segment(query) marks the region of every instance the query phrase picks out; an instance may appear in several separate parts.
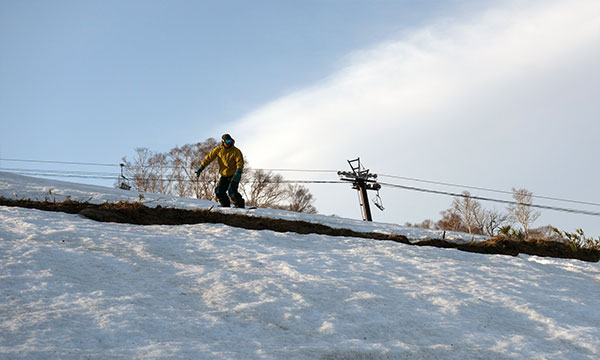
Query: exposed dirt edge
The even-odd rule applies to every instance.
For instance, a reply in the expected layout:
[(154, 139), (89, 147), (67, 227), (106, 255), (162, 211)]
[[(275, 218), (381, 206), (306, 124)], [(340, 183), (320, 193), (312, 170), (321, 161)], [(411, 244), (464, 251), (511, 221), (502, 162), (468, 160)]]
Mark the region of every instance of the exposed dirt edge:
[(367, 233), (344, 229), (333, 228), (329, 226), (302, 221), (296, 221), (244, 215), (240, 214), (228, 214), (204, 209), (192, 210), (159, 207), (151, 208), (139, 203), (128, 203), (124, 202), (99, 204), (93, 204), (70, 201), (60, 202), (42, 202), (27, 200), (12, 200), (0, 197), (0, 205), (7, 206), (30, 208), (48, 211), (53, 211), (77, 214), (96, 221), (107, 222), (125, 223), (141, 225), (175, 225), (209, 223), (220, 223), (231, 226), (254, 230), (270, 230), (278, 232), (293, 232), (301, 234), (308, 234), (312, 233), (326, 235), (365, 238), (380, 240), (387, 240), (409, 244), (408, 239), (402, 235), (391, 235), (379, 233)]
[(545, 257), (561, 258), (582, 260), (592, 262), (598, 262), (600, 259), (600, 251), (591, 249), (581, 248), (573, 251), (569, 245), (564, 243), (534, 239), (530, 239), (522, 241), (509, 239), (503, 236), (496, 236), (485, 241), (475, 243), (459, 244), (437, 239), (430, 239), (414, 243), (414, 245), (425, 246), (433, 246), (443, 248), (452, 248), (464, 251), (485, 254), (500, 254), (516, 256), (520, 253)]
[[(347, 229), (339, 229), (303, 221), (297, 221), (251, 216), (240, 214), (228, 214), (207, 210), (191, 210), (157, 207), (151, 208), (139, 203), (131, 203), (121, 202), (117, 203), (93, 204), (72, 201), (58, 202), (46, 202), (26, 200), (12, 200), (0, 197), (0, 205), (5, 206), (20, 207), (77, 214), (96, 221), (136, 224), (141, 225), (174, 225), (208, 223), (221, 223), (231, 226), (254, 230), (270, 230), (278, 232), (293, 232), (301, 234), (316, 234), (386, 240), (407, 244), (411, 244), (405, 236), (388, 234), (359, 232)], [(485, 254), (498, 254), (515, 256), (520, 253), (548, 257), (577, 259), (597, 263), (600, 259), (600, 250), (580, 249), (573, 251), (568, 244), (537, 240), (517, 241), (498, 236), (483, 242), (459, 244), (439, 239), (429, 239), (412, 244), (419, 246), (432, 246), (442, 248), (451, 248), (464, 251)]]

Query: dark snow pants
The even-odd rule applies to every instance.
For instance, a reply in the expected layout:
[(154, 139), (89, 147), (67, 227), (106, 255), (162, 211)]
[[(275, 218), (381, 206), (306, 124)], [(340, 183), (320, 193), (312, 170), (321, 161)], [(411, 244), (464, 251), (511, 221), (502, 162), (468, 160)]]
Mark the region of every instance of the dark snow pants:
[(239, 182), (233, 180), (233, 176), (221, 176), (217, 186), (215, 189), (215, 193), (219, 202), (220, 202), (221, 206), (228, 207), (230, 206), (230, 198), (234, 205), (234, 206), (240, 208), (244, 208), (245, 202), (240, 193), (238, 192)]

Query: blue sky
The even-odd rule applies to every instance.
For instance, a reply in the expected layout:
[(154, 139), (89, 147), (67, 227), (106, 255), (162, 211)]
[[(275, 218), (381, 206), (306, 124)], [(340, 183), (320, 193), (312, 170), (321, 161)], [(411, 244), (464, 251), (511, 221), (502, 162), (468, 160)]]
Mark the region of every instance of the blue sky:
[[(235, 120), (256, 107), (280, 95), (328, 76), (345, 53), (376, 41), (421, 18), (424, 10), (407, 6), (405, 2), (382, 2), (370, 7), (366, 2), (306, 1), (213, 2), (193, 1), (3, 1), (2, 19), (2, 120), (15, 132), (25, 128), (32, 143), (17, 151), (15, 144), (6, 141), (23, 142), (13, 136), (6, 138), (2, 151), (16, 155), (40, 154), (34, 143), (44, 144), (50, 139), (71, 142), (58, 155), (72, 157), (72, 147), (82, 144), (85, 160), (97, 153), (98, 160), (106, 160), (106, 152), (97, 151), (109, 141), (115, 146), (122, 141), (125, 146), (117, 153), (124, 155), (134, 147), (147, 146), (157, 150), (214, 136), (215, 127)], [(85, 134), (95, 134), (92, 145)], [(42, 154), (47, 154), (47, 146), (42, 146)]]
[[(600, 111), (600, 6), (596, 0), (484, 1), (211, 1), (0, 1), (0, 122), (0, 158), (118, 163), (122, 156), (132, 157), (135, 147), (147, 147), (157, 152), (231, 132), (254, 168), (349, 169), (346, 160), (359, 156), (376, 173), (501, 189), (526, 188), (535, 194), (599, 203), (597, 158)], [(384, 187), (381, 194), (387, 210), (373, 213), (376, 220), (399, 223), (439, 219), (439, 212), (450, 205), (452, 198)], [(360, 218), (357, 198), (348, 185), (313, 185), (317, 208), (324, 213)], [(578, 227), (600, 236), (599, 217), (544, 211), (536, 225), (552, 224), (571, 231)], [(334, 174), (290, 174), (286, 178), (337, 179)], [(600, 207), (539, 201), (549, 205), (600, 211)], [(381, 181), (430, 188), (434, 186), (388, 178)], [(25, 166), (3, 161), (0, 168)], [(498, 197), (494, 194), (471, 191), (474, 195)], [(442, 188), (447, 191), (461, 192), (463, 188)], [(502, 204), (482, 204), (502, 209)]]

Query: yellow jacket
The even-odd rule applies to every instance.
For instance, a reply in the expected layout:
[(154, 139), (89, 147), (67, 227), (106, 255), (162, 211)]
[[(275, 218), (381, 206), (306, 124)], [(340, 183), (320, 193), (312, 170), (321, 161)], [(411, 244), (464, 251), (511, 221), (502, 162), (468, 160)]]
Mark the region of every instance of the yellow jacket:
[(205, 158), (200, 164), (205, 167), (209, 165), (216, 158), (218, 161), (219, 167), (219, 171), (222, 176), (233, 176), (238, 168), (243, 169), (244, 163), (242, 152), (237, 148), (233, 145), (229, 148), (224, 147), (223, 145), (219, 145), (212, 150)]

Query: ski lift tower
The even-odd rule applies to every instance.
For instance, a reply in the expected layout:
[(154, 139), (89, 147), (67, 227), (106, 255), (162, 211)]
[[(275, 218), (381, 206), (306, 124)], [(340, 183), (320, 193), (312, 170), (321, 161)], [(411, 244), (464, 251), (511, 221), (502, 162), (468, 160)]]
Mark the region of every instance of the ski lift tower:
[(372, 221), (370, 206), (369, 204), (367, 190), (379, 190), (382, 186), (376, 182), (377, 174), (370, 174), (368, 169), (363, 168), (360, 162), (360, 158), (352, 160), (347, 160), (353, 172), (338, 171), (338, 175), (340, 176), (340, 180), (344, 181), (348, 181), (352, 183), (354, 189), (359, 190), (362, 210), (364, 215), (362, 220)]

